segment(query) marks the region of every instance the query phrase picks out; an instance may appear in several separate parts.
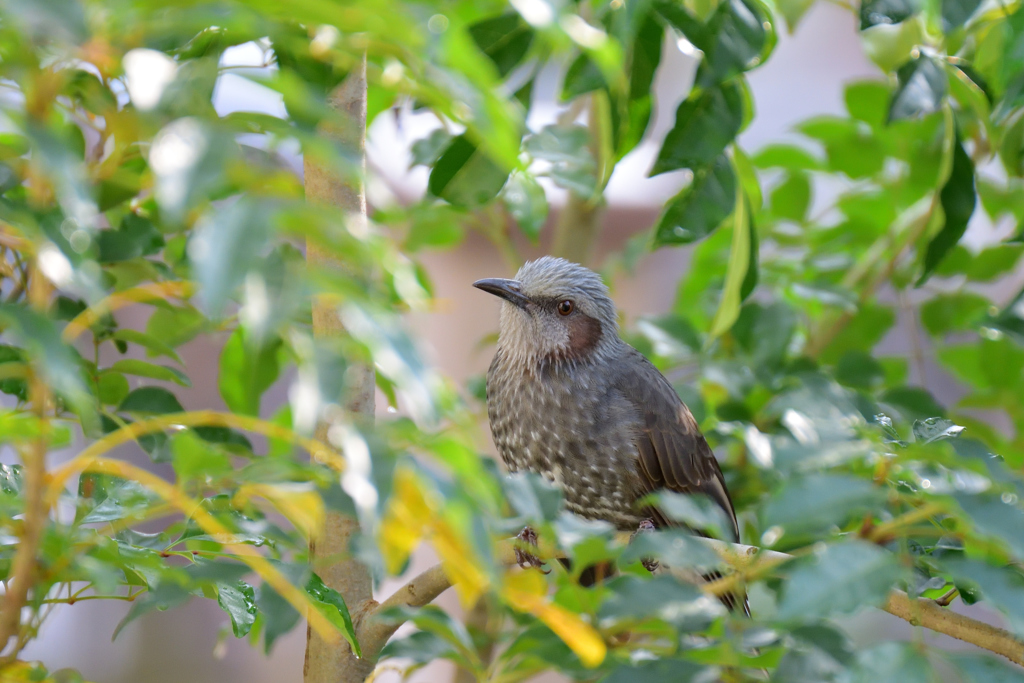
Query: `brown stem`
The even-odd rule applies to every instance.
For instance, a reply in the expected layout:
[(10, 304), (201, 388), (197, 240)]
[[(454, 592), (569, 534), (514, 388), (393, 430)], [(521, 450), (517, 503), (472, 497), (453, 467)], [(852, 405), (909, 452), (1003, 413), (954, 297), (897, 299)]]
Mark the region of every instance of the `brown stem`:
[[(357, 627), (367, 610), (375, 606), (372, 597), (372, 579), (367, 567), (352, 558), (329, 563), (317, 561), (329, 557), (350, 557), (350, 542), (359, 525), (354, 519), (335, 513), (328, 513), (317, 541), (310, 544), (310, 560), (326, 585), (338, 591), (348, 606)], [(347, 643), (341, 638), (326, 640), (307, 626), (307, 645), (303, 670), (304, 683), (361, 683), (372, 673), (376, 657), (357, 658)], [(366, 201), (362, 180), (346, 181), (307, 155), (304, 162), (304, 182), (307, 202), (336, 207), (347, 222), (366, 222)], [(345, 115), (345, 127), (323, 131), (325, 136), (359, 149), (365, 169), (366, 65), (365, 56), (361, 63), (331, 95), (331, 106)], [(368, 420), (373, 418), (375, 395), (374, 369), (368, 365), (350, 368), (347, 380), (351, 390), (345, 401), (346, 410)], [(319, 297), (313, 304), (313, 330), (315, 336), (332, 337), (343, 333), (336, 306)], [(324, 267), (340, 267), (337, 260), (310, 241), (307, 245), (307, 262)], [(325, 440), (327, 425), (318, 426), (318, 438)]]
[[(21, 454), (23, 466), (25, 510), (19, 544), (11, 568), (11, 579), (5, 583), (6, 591), (0, 616), (0, 650), (6, 648), (11, 638), (19, 635), (21, 623), (21, 613), (34, 582), (37, 566), (37, 555), (39, 544), (48, 516), (48, 508), (45, 497), (46, 479), (46, 456), (49, 444), (49, 421), (47, 415), (47, 405), (49, 401), (49, 388), (34, 368), (30, 376), (30, 395), (35, 414), (39, 422), (40, 434)], [(29, 302), (36, 310), (45, 310), (50, 296), (50, 284), (34, 269), (30, 279)], [(7, 661), (14, 660), (25, 640), (19, 637), (15, 648), (8, 654)]]

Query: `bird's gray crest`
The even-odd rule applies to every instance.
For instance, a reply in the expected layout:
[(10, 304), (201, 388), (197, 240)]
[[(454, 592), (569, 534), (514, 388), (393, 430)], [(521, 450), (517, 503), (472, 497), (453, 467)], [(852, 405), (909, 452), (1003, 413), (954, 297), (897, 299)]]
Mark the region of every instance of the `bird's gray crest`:
[(532, 299), (546, 299), (565, 298), (573, 300), (582, 311), (599, 320), (606, 331), (617, 330), (617, 319), (615, 306), (609, 295), (609, 290), (598, 274), (583, 266), (557, 257), (545, 256), (523, 264), (514, 278), (522, 285), (523, 293)]

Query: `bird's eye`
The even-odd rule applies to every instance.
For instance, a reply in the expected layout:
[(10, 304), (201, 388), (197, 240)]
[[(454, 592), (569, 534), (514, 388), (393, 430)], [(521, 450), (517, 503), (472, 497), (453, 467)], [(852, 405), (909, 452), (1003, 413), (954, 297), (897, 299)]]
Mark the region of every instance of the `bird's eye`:
[(566, 316), (572, 313), (574, 309), (574, 305), (573, 301), (569, 300), (564, 300), (558, 304), (557, 309), (558, 313), (563, 316)]

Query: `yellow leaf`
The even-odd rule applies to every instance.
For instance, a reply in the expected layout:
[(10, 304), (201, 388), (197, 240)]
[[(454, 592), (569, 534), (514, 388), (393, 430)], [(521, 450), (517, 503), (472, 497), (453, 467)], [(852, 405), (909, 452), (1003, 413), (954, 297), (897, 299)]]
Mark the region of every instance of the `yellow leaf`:
[(475, 604), (490, 582), (487, 575), (480, 567), (474, 552), (450, 524), (443, 520), (438, 520), (434, 527), (434, 531), (431, 540), (441, 560), (446, 574), (451, 580), (462, 605), (468, 608)]
[(324, 522), (325, 510), (322, 498), (312, 487), (301, 484), (244, 484), (235, 495), (235, 500), (243, 504), (253, 497), (261, 497), (267, 500), (297, 528), (309, 538), (314, 539), (320, 535)]
[(574, 613), (549, 601), (546, 596), (547, 585), (542, 575), (536, 571), (529, 571), (509, 573), (506, 577), (502, 595), (508, 604), (520, 611), (532, 614), (547, 626), (575, 652), (585, 666), (592, 668), (598, 666), (606, 657), (606, 645), (595, 629)]
[(380, 547), (387, 570), (392, 573), (398, 572), (420, 540), (426, 535), (431, 521), (435, 516), (433, 506), (429, 503), (418, 478), (412, 470), (402, 468), (395, 471), (391, 496), (381, 523), (380, 536)]

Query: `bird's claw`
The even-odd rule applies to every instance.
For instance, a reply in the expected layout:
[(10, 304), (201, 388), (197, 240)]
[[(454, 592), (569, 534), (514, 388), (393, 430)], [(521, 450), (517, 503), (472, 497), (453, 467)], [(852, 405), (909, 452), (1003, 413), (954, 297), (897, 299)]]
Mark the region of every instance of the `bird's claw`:
[[(636, 531), (631, 534), (630, 541), (640, 534), (654, 531), (656, 528), (652, 519), (648, 518), (641, 521)], [(641, 563), (649, 572), (654, 573), (660, 566), (658, 561), (652, 558), (641, 558)]]
[[(517, 564), (521, 568), (526, 568), (530, 567), (537, 568), (546, 574), (551, 571), (543, 569), (545, 563), (540, 560), (537, 556), (527, 551), (523, 550), (517, 545), (514, 550)], [(517, 540), (534, 547), (537, 547), (538, 541), (536, 532), (531, 528), (527, 526), (516, 536)]]

